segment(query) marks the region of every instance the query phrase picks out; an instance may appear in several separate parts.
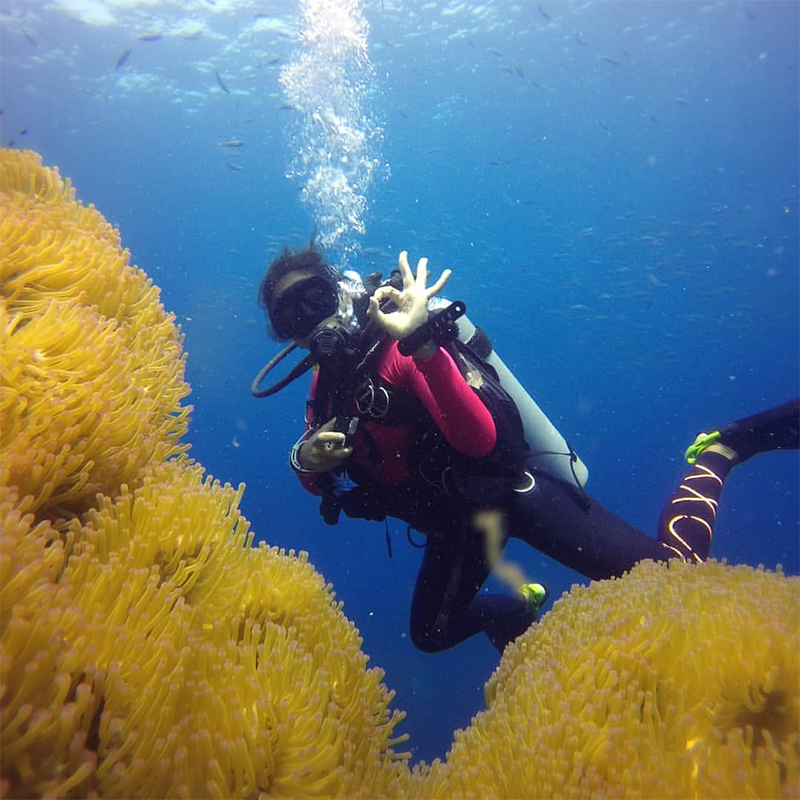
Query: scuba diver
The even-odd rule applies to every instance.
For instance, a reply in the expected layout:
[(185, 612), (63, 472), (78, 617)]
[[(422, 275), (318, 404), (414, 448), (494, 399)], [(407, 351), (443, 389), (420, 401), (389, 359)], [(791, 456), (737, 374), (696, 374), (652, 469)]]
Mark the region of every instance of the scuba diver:
[[(480, 593), (509, 538), (515, 537), (592, 580), (621, 575), (643, 559), (703, 562), (708, 557), (722, 485), (731, 468), (765, 450), (798, 449), (800, 399), (699, 436), (686, 453), (691, 468), (663, 510), (656, 539), (644, 534), (588, 496), (583, 487), (588, 473), (582, 462), (495, 354), (486, 335), (467, 320), (460, 300), (448, 305), (437, 297), (452, 274), (447, 270), (429, 287), (426, 258), (420, 259), (414, 275), (404, 250), (399, 257), (399, 268), (386, 283), (377, 272), (362, 281), (356, 273), (338, 271), (327, 264), (313, 242), (297, 253), (287, 248), (271, 263), (259, 288), (259, 302), (267, 314), (273, 339), (290, 343), (257, 374), (250, 391), (257, 397), (269, 396), (314, 367), (304, 433), (291, 449), (289, 462), (306, 490), (321, 498), (320, 512), (327, 524), (336, 524), (341, 512), (352, 518), (384, 521), (393, 516), (425, 536), (425, 550), (412, 601), (410, 631), (415, 646), (426, 652), (442, 651), (482, 631), (500, 652), (535, 620), (547, 594), (542, 585), (524, 582), (514, 594)], [(297, 346), (310, 352), (284, 378), (262, 390), (261, 382)]]

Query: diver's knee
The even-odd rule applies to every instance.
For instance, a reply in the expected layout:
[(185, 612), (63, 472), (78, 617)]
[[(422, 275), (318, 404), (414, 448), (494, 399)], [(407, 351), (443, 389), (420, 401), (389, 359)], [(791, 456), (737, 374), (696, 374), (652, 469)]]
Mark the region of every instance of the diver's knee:
[(417, 649), (428, 654), (438, 653), (448, 648), (450, 644), (446, 639), (445, 632), (432, 625), (416, 624), (412, 621), (410, 632), (412, 642)]

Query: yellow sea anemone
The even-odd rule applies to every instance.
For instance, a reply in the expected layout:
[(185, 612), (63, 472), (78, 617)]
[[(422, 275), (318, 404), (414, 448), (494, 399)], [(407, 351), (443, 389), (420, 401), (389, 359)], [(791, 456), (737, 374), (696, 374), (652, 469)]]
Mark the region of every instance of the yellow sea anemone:
[(429, 772), (418, 769), (412, 795), (430, 797), (516, 798), (586, 797), (674, 798), (797, 797), (800, 789), (800, 579), (743, 566), (642, 563), (623, 578), (571, 589), (547, 616), (506, 650), (500, 666), (487, 685), (488, 710), (478, 715), (469, 729), (458, 733), (446, 764), (436, 761)]
[(800, 640), (800, 580), (746, 567), (642, 564), (622, 579), (573, 588), (541, 622), (510, 646), (487, 686), (488, 709), (457, 737), (447, 761), (409, 773), (394, 730), (401, 718), (378, 669), (368, 669), (357, 631), (305, 555), (254, 544), (248, 525), (238, 509), (244, 487), (220, 486), (185, 456), (180, 439), (188, 423), (181, 337), (144, 272), (129, 266), (117, 233), (32, 153), (0, 151), (0, 783), (0, 796), (117, 797), (794, 797), (800, 795)]
[(104, 500), (85, 525), (71, 521), (63, 545), (49, 525), (14, 515), (12, 500), (2, 538), (2, 616), (0, 675), (1, 766), (5, 793), (113, 797), (304, 796), (399, 797), (407, 756), (395, 754), (393, 729), (404, 715), (388, 710), (393, 696), (382, 683), (382, 671), (367, 668), (358, 634), (305, 556), (252, 545), (252, 537), (236, 506), (242, 493), (204, 478), (202, 469), (183, 458), (153, 467), (134, 493), (124, 489), (116, 501)]
[(394, 728), (404, 715), (389, 708), (393, 695), (382, 683), (383, 672), (368, 668), (358, 633), (307, 558), (254, 543), (238, 507), (244, 487), (221, 486), (185, 457), (179, 440), (187, 425), (181, 338), (145, 274), (129, 266), (117, 235), (95, 210), (76, 203), (71, 188), (32, 153), (0, 152), (0, 276), (3, 282), (0, 310), (0, 459), (0, 796), (117, 797), (400, 796), (407, 754), (396, 754)]
[(158, 290), (141, 270), (128, 264), (129, 254), (120, 247), (119, 235), (93, 207), (79, 204), (69, 183), (61, 180), (56, 169), (42, 168), (40, 156), (30, 151), (0, 150), (0, 460), (3, 483), (17, 487), (26, 507), (40, 518), (66, 516), (84, 511), (99, 493), (115, 496), (123, 483), (134, 483), (142, 466), (186, 450), (179, 440), (187, 430), (189, 409), (180, 403), (190, 391), (183, 378), (182, 339), (171, 315), (163, 311)]

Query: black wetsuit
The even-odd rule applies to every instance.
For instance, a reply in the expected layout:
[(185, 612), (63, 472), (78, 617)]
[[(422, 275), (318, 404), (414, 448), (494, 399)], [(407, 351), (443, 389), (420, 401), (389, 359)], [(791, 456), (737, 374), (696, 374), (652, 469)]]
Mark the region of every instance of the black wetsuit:
[[(517, 538), (592, 580), (619, 576), (643, 559), (664, 560), (672, 557), (700, 563), (708, 558), (716, 513), (724, 481), (733, 465), (766, 450), (798, 449), (800, 441), (800, 401), (794, 400), (722, 428), (721, 443), (737, 449), (737, 456), (733, 462), (719, 453), (709, 451), (702, 453), (663, 508), (656, 539), (646, 535), (571, 485), (527, 465), (535, 480), (534, 486), (526, 492), (513, 492), (503, 507), (507, 521), (504, 545), (509, 537)], [(468, 512), (461, 511), (450, 526), (429, 533), (412, 603), (411, 634), (416, 647), (429, 652), (444, 650), (483, 630), (499, 651), (531, 625), (530, 610), (521, 594), (504, 595), (479, 592), (492, 570), (483, 532), (475, 530), (468, 522)]]
[[(391, 486), (372, 481), (370, 469), (348, 467), (349, 476), (358, 486), (346, 492), (328, 490), (322, 506), (326, 521), (335, 522), (340, 511), (354, 518), (381, 520), (397, 517), (428, 537), (412, 603), (410, 629), (413, 642), (421, 651), (442, 651), (482, 631), (500, 651), (533, 622), (530, 607), (522, 593), (500, 594), (479, 592), (494, 567), (495, 556), (510, 537), (517, 538), (592, 580), (621, 575), (643, 559), (666, 560), (673, 557), (702, 563), (708, 556), (718, 501), (732, 461), (715, 452), (704, 452), (682, 481), (662, 513), (657, 539), (644, 534), (586, 495), (581, 488), (536, 469), (534, 457), (514, 465), (521, 481), (487, 501), (450, 490), (443, 475), (454, 472), (440, 463), (432, 469), (427, 459), (431, 446), (442, 454), (442, 442), (421, 407), (405, 398), (402, 424), (419, 426), (409, 458), (410, 480)], [(759, 450), (798, 447), (798, 400), (751, 419), (752, 425), (727, 426), (725, 435), (749, 457)], [(486, 510), (500, 511), (499, 542), (487, 550), (486, 533), (474, 525), (475, 513)], [(778, 437), (766, 434), (765, 421), (778, 430)], [(382, 416), (380, 424), (392, 426), (391, 418)], [(361, 452), (372, 450), (380, 463), (375, 443)], [(336, 413), (327, 406), (326, 419)]]
[[(479, 592), (494, 567), (492, 552), (487, 550), (485, 533), (469, 523), (471, 510), (463, 509), (451, 516), (450, 525), (428, 530), (425, 552), (415, 588), (411, 612), (411, 637), (417, 647), (428, 652), (444, 650), (483, 630), (499, 651), (533, 622), (529, 608), (522, 594), (497, 594)], [(500, 508), (505, 522), (499, 548), (505, 545), (509, 536), (519, 539), (568, 567), (594, 580), (621, 574), (643, 559), (665, 560), (678, 555), (660, 542), (638, 530), (570, 484), (535, 469), (532, 462), (527, 465), (536, 482), (527, 492), (512, 492)]]

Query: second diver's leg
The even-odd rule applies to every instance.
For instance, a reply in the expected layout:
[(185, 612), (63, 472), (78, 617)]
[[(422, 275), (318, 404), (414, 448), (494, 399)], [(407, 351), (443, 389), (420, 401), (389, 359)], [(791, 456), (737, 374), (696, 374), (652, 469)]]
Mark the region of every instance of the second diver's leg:
[(760, 453), (778, 450), (797, 450), (800, 445), (800, 399), (796, 398), (778, 406), (728, 424), (719, 429), (719, 443), (734, 452), (733, 464), (739, 464)]
[(464, 524), (462, 529), (428, 536), (425, 552), (415, 587), (411, 611), (411, 636), (415, 646), (426, 652), (438, 652), (449, 648), (480, 632), (484, 632), (500, 653), (508, 643), (526, 630), (535, 619), (535, 611), (522, 593), (510, 595), (479, 592), (492, 569), (491, 559), (486, 551), (484, 533)]
[(800, 444), (800, 402), (796, 399), (776, 407), (729, 424), (709, 434), (701, 433), (685, 455), (693, 466), (663, 509), (659, 524), (658, 539), (685, 561), (704, 562), (709, 556), (718, 506), (725, 480), (733, 467), (762, 452), (797, 449)]

